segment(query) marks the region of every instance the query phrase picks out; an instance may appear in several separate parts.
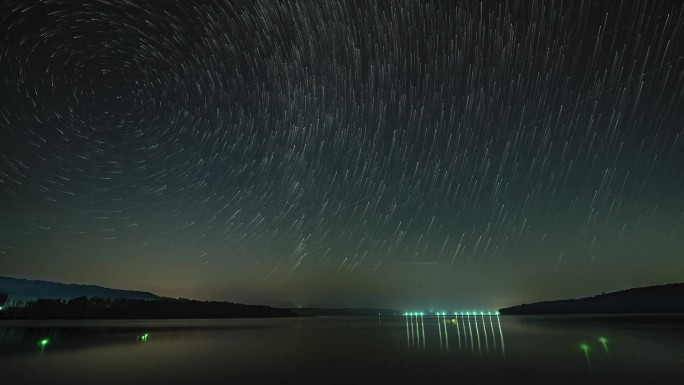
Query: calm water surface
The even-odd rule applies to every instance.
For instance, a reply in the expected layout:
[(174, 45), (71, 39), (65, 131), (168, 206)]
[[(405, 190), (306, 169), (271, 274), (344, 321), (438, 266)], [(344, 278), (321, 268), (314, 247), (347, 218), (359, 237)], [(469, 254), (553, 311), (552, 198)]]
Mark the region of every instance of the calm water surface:
[(465, 317), (445, 316), (362, 318), (323, 317), (317, 318), (149, 321), (90, 321), (0, 322), (0, 375), (3, 384), (231, 384), (503, 384), (639, 384), (684, 383), (684, 317), (500, 317)]

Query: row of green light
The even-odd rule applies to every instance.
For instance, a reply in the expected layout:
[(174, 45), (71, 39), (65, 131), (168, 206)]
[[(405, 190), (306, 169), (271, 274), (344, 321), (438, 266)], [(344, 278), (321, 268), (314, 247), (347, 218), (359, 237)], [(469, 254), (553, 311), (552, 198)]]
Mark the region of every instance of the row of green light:
[[(481, 311), (479, 312), (475, 311), (476, 312), (456, 312), (453, 314), (457, 316), (459, 315), (463, 316), (464, 315), (468, 316), (471, 315), (475, 316), (480, 315), (488, 315), (492, 316), (496, 315), (497, 316), (501, 314), (497, 311), (491, 312), (492, 311), (485, 312)], [(446, 315), (446, 313), (441, 313), (442, 315)]]
[[(462, 312), (460, 313), (456, 312), (452, 313), (457, 316), (459, 315), (463, 316), (467, 316), (474, 315), (472, 316), (483, 315), (488, 315), (492, 316), (496, 315), (497, 316), (501, 314), (497, 311), (493, 312), (484, 312), (480, 311), (482, 312)], [(425, 314), (422, 312), (408, 312), (410, 313), (405, 313), (402, 315), (407, 316), (421, 316)], [(436, 312), (435, 315), (445, 316), (449, 314), (445, 312)]]
[(146, 333), (143, 335), (138, 337), (138, 339), (142, 342), (147, 342), (149, 335), (150, 334)]

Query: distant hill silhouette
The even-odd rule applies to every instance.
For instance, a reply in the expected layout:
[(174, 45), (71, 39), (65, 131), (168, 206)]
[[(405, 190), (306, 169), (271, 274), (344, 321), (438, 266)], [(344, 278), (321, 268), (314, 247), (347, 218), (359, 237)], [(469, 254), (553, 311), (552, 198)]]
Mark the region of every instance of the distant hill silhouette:
[(69, 299), (83, 297), (117, 298), (151, 300), (161, 298), (158, 296), (148, 292), (114, 289), (93, 285), (68, 284), (48, 281), (20, 279), (0, 276), (0, 291), (8, 294), (9, 301), (33, 301), (40, 298), (49, 299)]
[(661, 314), (684, 313), (684, 283), (662, 285), (629, 289), (585, 298), (539, 302), (530, 304), (526, 304), (500, 309), (500, 313), (505, 315), (560, 314), (643, 314), (648, 313)]
[(291, 310), (274, 308), (266, 306), (237, 304), (228, 302), (200, 301), (184, 299), (171, 299), (167, 298), (155, 300), (131, 299), (123, 298), (115, 299), (90, 297), (80, 297), (68, 300), (52, 299), (40, 299), (18, 307), (7, 307), (0, 314), (0, 319), (182, 319), (239, 318), (282, 317), (296, 316)]
[(249, 305), (226, 302), (163, 298), (148, 292), (114, 289), (91, 285), (68, 284), (45, 281), (0, 277), (0, 302), (8, 301), (0, 313), (0, 319), (177, 319), (287, 317), (297, 315), (290, 310), (258, 305)]

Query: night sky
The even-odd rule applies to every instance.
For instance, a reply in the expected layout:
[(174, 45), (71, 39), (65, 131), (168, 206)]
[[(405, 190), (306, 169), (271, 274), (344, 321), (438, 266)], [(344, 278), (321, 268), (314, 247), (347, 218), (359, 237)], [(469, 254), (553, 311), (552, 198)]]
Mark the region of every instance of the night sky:
[(403, 308), (487, 309), (535, 300), (588, 295), (635, 286), (684, 281), (684, 3), (677, 1), (523, 1), (315, 0), (113, 1), (4, 0), (0, 6), (0, 275), (146, 290), (168, 296), (293, 306), (369, 306)]

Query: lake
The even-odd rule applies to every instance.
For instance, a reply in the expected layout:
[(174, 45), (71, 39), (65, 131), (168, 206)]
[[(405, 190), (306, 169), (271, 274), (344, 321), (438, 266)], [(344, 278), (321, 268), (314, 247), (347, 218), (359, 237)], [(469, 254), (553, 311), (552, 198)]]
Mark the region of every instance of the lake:
[(112, 321), (0, 321), (0, 377), (3, 383), (30, 384), (259, 384), (639, 384), (680, 383), (684, 377), (684, 317), (673, 316), (605, 317), (556, 317), (432, 316), (418, 317), (328, 317), (271, 319)]

